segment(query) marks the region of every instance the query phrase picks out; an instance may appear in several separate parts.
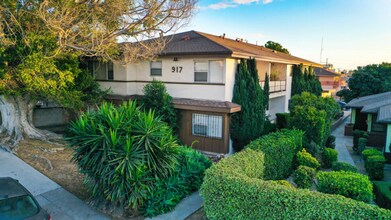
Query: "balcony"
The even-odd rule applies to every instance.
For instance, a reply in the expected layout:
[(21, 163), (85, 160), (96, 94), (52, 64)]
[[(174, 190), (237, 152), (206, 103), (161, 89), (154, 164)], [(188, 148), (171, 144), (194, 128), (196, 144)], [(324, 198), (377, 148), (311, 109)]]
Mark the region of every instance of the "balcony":
[[(282, 81), (269, 81), (269, 89), (270, 87), (269, 91), (270, 93), (274, 93), (286, 91), (286, 81), (284, 80)], [(265, 81), (260, 81), (260, 84), (263, 89), (264, 87)]]
[(323, 87), (328, 88), (332, 87), (331, 88), (335, 89), (339, 87), (340, 86), (340, 82), (338, 81), (321, 81), (322, 88)]

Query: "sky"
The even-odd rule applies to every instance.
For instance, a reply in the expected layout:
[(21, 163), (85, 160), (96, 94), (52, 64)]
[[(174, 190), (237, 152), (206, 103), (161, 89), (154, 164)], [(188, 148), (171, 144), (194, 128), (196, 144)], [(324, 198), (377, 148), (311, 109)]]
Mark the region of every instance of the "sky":
[[(226, 34), (226, 37), (235, 39), (238, 37), (246, 39), (249, 43), (263, 45), (269, 40), (277, 42), (289, 50), (292, 55), (320, 63), (332, 63), (335, 68), (342, 70), (352, 70), (360, 66), (385, 62), (391, 62), (391, 0), (199, 0), (197, 4), (197, 10), (187, 26), (178, 31), (194, 30), (216, 35)], [(322, 40), (323, 38), (323, 49), (321, 54)]]

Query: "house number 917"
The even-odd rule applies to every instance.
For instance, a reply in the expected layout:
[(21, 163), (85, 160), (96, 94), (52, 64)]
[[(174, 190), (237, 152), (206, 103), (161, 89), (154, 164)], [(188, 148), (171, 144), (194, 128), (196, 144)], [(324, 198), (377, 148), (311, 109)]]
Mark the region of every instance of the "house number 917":
[(178, 66), (173, 66), (172, 68), (172, 72), (175, 73), (181, 73), (183, 68), (184, 67)]

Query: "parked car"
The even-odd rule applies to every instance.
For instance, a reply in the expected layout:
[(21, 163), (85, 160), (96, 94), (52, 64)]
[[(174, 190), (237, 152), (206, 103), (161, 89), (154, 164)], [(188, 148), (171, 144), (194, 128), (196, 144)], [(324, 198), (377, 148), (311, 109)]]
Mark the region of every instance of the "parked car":
[(341, 109), (348, 110), (349, 108), (348, 106), (347, 108), (347, 103), (344, 102), (339, 100), (339, 101), (336, 102), (340, 105)]
[(47, 211), (42, 209), (31, 193), (24, 187), (17, 180), (10, 177), (2, 177), (0, 180), (0, 220), (18, 220), (22, 219), (33, 220), (51, 220), (51, 218)]

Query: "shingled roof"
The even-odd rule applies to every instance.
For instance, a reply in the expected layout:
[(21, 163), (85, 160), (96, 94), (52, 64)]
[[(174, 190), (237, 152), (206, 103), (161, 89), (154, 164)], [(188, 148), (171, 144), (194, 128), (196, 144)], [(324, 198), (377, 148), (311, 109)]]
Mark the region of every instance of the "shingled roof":
[(361, 108), (361, 112), (366, 113), (378, 114), (377, 118), (377, 122), (383, 123), (387, 123), (387, 124), (391, 123), (391, 92), (386, 92), (384, 93), (383, 93), (367, 96), (362, 97), (351, 100), (347, 105), (348, 107), (355, 108)]
[(223, 37), (224, 36), (217, 36), (196, 31), (190, 31), (167, 36), (169, 41), (166, 47), (161, 54), (163, 56), (188, 55), (224, 55), (236, 58), (247, 58), (252, 57), (261, 60), (273, 62), (278, 62), (290, 64), (304, 64), (304, 65), (321, 67), (322, 65), (311, 61), (280, 52), (269, 49), (262, 46), (247, 43), (240, 40), (235, 40)]
[(317, 68), (314, 68), (315, 75), (318, 76), (339, 76), (341, 75), (331, 70), (325, 69), (326, 68), (321, 68), (315, 67)]

